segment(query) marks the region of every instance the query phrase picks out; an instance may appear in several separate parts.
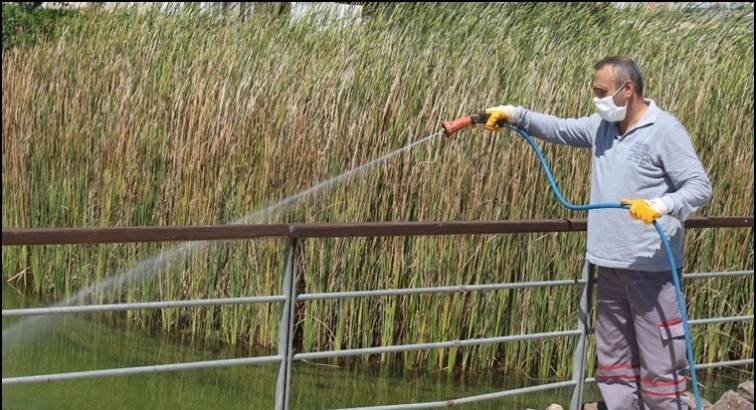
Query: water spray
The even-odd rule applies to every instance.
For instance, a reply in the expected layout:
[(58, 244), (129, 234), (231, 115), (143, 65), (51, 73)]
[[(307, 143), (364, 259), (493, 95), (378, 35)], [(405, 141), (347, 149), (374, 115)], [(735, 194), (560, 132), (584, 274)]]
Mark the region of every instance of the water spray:
[[(51, 306), (57, 308), (89, 303), (92, 298), (105, 293), (108, 290), (132, 281), (143, 281), (154, 277), (160, 273), (160, 267), (173, 260), (181, 260), (199, 247), (206, 246), (209, 242), (201, 241), (192, 241), (169, 251), (145, 260), (129, 269), (108, 277), (78, 292), (74, 295)], [(353, 176), (361, 171), (379, 164), (414, 147), (429, 141), (443, 132), (439, 131), (420, 139), (412, 141), (397, 149), (299, 192), (238, 219), (228, 223), (228, 225), (235, 225), (255, 223), (261, 218), (270, 214), (275, 211), (285, 209), (303, 198), (330, 188), (340, 182)], [(24, 319), (13, 325), (3, 329), (2, 336), (3, 356), (9, 354), (14, 347), (22, 343), (27, 343), (43, 333), (61, 325), (63, 321), (55, 319), (52, 315), (42, 315)]]
[[(702, 410), (701, 398), (699, 392), (692, 346), (686, 311), (679, 279), (677, 273), (678, 271), (668, 239), (658, 221), (654, 220), (653, 225), (657, 231), (668, 256), (677, 298), (677, 303), (681, 314), (685, 337), (687, 357), (696, 406), (697, 410)], [(562, 205), (571, 210), (585, 210), (607, 208), (629, 209), (629, 206), (618, 203), (598, 203), (582, 205), (574, 205), (565, 200), (557, 186), (543, 154), (527, 131), (511, 124), (504, 120), (500, 120), (496, 123), (499, 127), (512, 129), (521, 135), (534, 150), (543, 169), (554, 194)], [(449, 121), (443, 121), (442, 128), (445, 136), (450, 137), (457, 132), (467, 127), (485, 124), (491, 116), (485, 112), (479, 112), (478, 114), (468, 115)]]

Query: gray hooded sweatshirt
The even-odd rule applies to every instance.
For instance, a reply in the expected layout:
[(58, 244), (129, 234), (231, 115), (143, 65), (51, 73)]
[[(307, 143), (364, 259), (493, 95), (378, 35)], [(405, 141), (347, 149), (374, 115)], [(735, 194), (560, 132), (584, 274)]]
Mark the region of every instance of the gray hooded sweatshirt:
[[(671, 114), (660, 109), (653, 100), (645, 99), (651, 105), (644, 117), (622, 137), (615, 123), (604, 121), (597, 113), (586, 117), (565, 119), (528, 110), (520, 106), (515, 109), (515, 124), (533, 136), (548, 142), (576, 147), (590, 148), (592, 152), (592, 170), (590, 190), (590, 203), (619, 203), (620, 199), (647, 199), (662, 198), (670, 213), (657, 219), (667, 236), (678, 269), (682, 268), (685, 260), (683, 222), (689, 215), (710, 203), (712, 192), (710, 181), (693, 147), (688, 133), (681, 123)], [(654, 226), (632, 218), (626, 209), (589, 209), (587, 219), (586, 260), (597, 266), (644, 271), (670, 271), (669, 257)]]

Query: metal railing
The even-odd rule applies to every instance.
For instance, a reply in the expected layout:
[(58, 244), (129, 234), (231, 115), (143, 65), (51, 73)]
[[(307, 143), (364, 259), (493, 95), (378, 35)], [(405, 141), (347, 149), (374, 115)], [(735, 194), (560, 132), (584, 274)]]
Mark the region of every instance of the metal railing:
[[(297, 274), (295, 257), (299, 241), (308, 238), (335, 238), (502, 234), (548, 232), (572, 232), (585, 231), (586, 219), (460, 222), (412, 222), (333, 224), (296, 224), (104, 228), (2, 229), (2, 246), (18, 246), (183, 241), (237, 240), (261, 238), (286, 238), (286, 257), (282, 294), (228, 298), (69, 306), (2, 310), (3, 317), (34, 316), (94, 312), (261, 303), (284, 303), (280, 323), (278, 355), (84, 371), (2, 378), (2, 386), (79, 379), (269, 363), (279, 363), (275, 409), (288, 409), (292, 362), (299, 360), (307, 360), (501, 343), (518, 341), (567, 337), (578, 337), (573, 360), (573, 374), (570, 380), (456, 399), (432, 402), (368, 407), (372, 409), (406, 409), (439, 408), (527, 393), (570, 387), (574, 388), (569, 409), (577, 410), (583, 402), (585, 384), (595, 382), (595, 378), (586, 378), (586, 355), (589, 335), (593, 331), (590, 326), (591, 299), (594, 277), (592, 266), (585, 262), (580, 279), (568, 280), (488, 284), (297, 294)], [(577, 328), (571, 330), (471, 339), (329, 351), (293, 353), (295, 314), (294, 303), (318, 300), (501, 290), (560, 286), (581, 286)], [(685, 221), (686, 228), (754, 228), (753, 216), (741, 217), (695, 217)], [(728, 272), (692, 273), (683, 275), (686, 280), (736, 276), (753, 276), (754, 270)], [(753, 315), (688, 320), (691, 326), (753, 320)], [(696, 364), (697, 369), (754, 364), (752, 359), (747, 359)]]

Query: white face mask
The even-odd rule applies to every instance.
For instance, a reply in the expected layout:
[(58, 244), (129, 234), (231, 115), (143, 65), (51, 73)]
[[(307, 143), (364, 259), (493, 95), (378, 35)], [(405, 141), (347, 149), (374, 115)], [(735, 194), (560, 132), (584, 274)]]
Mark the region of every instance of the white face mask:
[(621, 107), (617, 106), (612, 99), (624, 88), (621, 88), (613, 95), (602, 98), (594, 98), (595, 105), (600, 116), (605, 120), (609, 122), (619, 122), (625, 119), (627, 110), (627, 104)]

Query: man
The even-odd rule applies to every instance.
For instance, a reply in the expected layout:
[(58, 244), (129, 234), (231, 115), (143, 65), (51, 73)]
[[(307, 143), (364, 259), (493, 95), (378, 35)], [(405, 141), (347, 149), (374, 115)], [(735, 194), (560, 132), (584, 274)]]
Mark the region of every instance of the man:
[(685, 374), (687, 368), (685, 336), (667, 253), (652, 222), (656, 219), (668, 237), (679, 276), (684, 262), (683, 220), (709, 203), (713, 192), (708, 177), (693, 147), (687, 131), (673, 115), (660, 109), (653, 100), (644, 98), (641, 72), (633, 60), (622, 55), (603, 59), (595, 65), (593, 88), (597, 113), (586, 117), (565, 119), (509, 105), (490, 108), (486, 129), (498, 131), (497, 121), (504, 120), (525, 130), (533, 136), (552, 143), (592, 149), (591, 203), (618, 202), (630, 205), (629, 212), (616, 209), (598, 209), (588, 211), (586, 255), (588, 261), (598, 267), (596, 337), (598, 364), (596, 376), (604, 400), (610, 410), (639, 409), (688, 409)]

